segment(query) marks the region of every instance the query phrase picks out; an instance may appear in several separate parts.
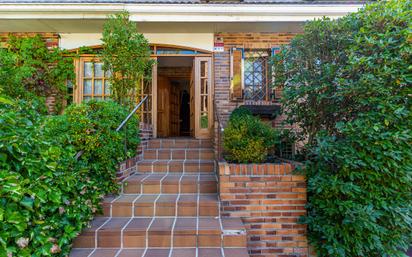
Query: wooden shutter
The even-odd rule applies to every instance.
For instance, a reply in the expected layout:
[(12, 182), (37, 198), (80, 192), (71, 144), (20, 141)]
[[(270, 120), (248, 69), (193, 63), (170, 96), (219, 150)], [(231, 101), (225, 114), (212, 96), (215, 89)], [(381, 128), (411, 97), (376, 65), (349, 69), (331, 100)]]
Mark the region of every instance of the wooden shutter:
[(230, 52), (230, 83), (231, 81), (230, 88), (230, 99), (233, 100), (242, 100), (243, 98), (243, 76), (242, 72), (243, 60), (243, 49), (236, 48), (232, 48)]

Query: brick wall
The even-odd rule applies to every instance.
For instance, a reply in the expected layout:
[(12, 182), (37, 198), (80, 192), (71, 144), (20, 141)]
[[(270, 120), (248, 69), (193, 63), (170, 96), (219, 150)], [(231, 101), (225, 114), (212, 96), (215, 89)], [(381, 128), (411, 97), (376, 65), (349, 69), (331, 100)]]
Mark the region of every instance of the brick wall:
[[(217, 107), (217, 111), (221, 118), (221, 122), (225, 125), (231, 112), (237, 107), (244, 104), (244, 102), (235, 102), (230, 100), (229, 92), (230, 90), (230, 57), (229, 50), (234, 47), (253, 49), (261, 49), (263, 48), (268, 49), (289, 43), (292, 38), (297, 34), (293, 33), (275, 33), (269, 32), (267, 33), (216, 33), (214, 37), (216, 42), (217, 41), (223, 40), (224, 46), (224, 51), (214, 53), (214, 76), (215, 98)], [(262, 105), (266, 103), (258, 103)]]
[(42, 32), (34, 33), (16, 33), (0, 32), (0, 48), (1, 46), (5, 46), (7, 45), (6, 41), (7, 42), (11, 34), (12, 35), (18, 37), (33, 37), (37, 35), (40, 35), (46, 44), (48, 48), (58, 47), (59, 45), (59, 38), (60, 38), (59, 34), (55, 33), (48, 33)]
[(288, 163), (278, 164), (229, 164), (222, 161), (219, 165), (219, 189), (221, 204), (221, 212), (223, 216), (241, 217), (247, 229), (248, 248), (251, 257), (309, 257), (306, 233), (306, 226), (298, 223), (299, 217), (306, 214), (305, 208), (306, 200), (306, 184), (304, 176), (292, 174), (294, 166)]
[(149, 140), (153, 137), (153, 132), (152, 125), (141, 122), (139, 125), (139, 136), (141, 140), (140, 144), (136, 150), (136, 154), (135, 156), (124, 161), (119, 164), (119, 169), (117, 172), (117, 177), (118, 181), (121, 181), (128, 177), (136, 172), (136, 163), (141, 160), (142, 160), (142, 154), (144, 149), (147, 148)]
[[(230, 55), (229, 50), (234, 47), (254, 49), (260, 49), (264, 48), (268, 49), (290, 43), (289, 42), (297, 33), (277, 33), (269, 32), (267, 33), (216, 33), (214, 37), (215, 41), (223, 41), (224, 45), (224, 51), (214, 53), (214, 97), (216, 104), (216, 113), (219, 117), (222, 126), (225, 127), (231, 112), (237, 107), (246, 103), (249, 104), (272, 104), (274, 103), (260, 102), (230, 101)], [(283, 127), (281, 124), (285, 117), (280, 116), (271, 122), (273, 127)], [(217, 138), (219, 134), (215, 125), (215, 151), (217, 157), (218, 149), (218, 140)]]

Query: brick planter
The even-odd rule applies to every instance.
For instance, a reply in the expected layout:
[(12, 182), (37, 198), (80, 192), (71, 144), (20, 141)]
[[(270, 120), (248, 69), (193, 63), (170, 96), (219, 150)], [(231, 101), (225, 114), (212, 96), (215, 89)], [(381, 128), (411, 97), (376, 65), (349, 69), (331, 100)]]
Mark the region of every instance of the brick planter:
[(289, 163), (273, 164), (229, 164), (225, 162), (219, 162), (219, 184), (222, 216), (231, 217), (241, 217), (247, 229), (248, 249), (251, 257), (269, 256), (278, 257), (304, 257), (309, 256), (305, 225), (298, 224), (299, 217), (306, 214), (305, 207), (307, 197), (306, 192), (306, 182), (304, 176), (293, 174), (294, 165)]

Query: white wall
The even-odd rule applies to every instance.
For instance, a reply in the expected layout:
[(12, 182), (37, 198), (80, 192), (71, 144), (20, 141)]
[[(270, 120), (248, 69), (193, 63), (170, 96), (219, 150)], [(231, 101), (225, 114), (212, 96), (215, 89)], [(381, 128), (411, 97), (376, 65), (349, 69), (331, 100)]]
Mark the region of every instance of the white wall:
[[(170, 44), (191, 47), (203, 49), (211, 51), (213, 50), (213, 33), (144, 33), (145, 37), (149, 40), (150, 43), (165, 44)], [(60, 40), (60, 47), (64, 49), (70, 49), (77, 48), (81, 46), (85, 46), (100, 45), (102, 41), (99, 39), (103, 36), (99, 33), (62, 33)]]

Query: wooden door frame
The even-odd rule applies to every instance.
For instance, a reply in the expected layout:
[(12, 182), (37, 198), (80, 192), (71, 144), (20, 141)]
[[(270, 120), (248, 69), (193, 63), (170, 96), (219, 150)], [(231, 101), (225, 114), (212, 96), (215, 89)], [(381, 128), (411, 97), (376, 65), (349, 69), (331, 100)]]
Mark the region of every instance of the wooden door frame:
[[(200, 54), (198, 55), (167, 55), (169, 57), (179, 57), (183, 56), (192, 57), (194, 65), (196, 61), (205, 60), (209, 61), (210, 81), (210, 95), (208, 103), (209, 105), (209, 128), (210, 134), (206, 137), (199, 134), (199, 124), (197, 121), (199, 117), (197, 113), (199, 113), (199, 108), (196, 107), (199, 103), (198, 97), (196, 97), (198, 91), (197, 86), (200, 86), (200, 80), (197, 84), (195, 80), (195, 113), (194, 117), (195, 121), (195, 125), (194, 138), (213, 138), (213, 131), (214, 117), (213, 113), (214, 85), (213, 55), (213, 54)], [(157, 99), (158, 96), (157, 91), (157, 78), (158, 74), (157, 69), (157, 61), (152, 69), (152, 120), (153, 138), (157, 138)], [(200, 65), (197, 70), (195, 70), (195, 79), (197, 81), (196, 74), (200, 74)], [(161, 57), (166, 55), (151, 55), (153, 59), (157, 60), (157, 57)]]
[(152, 130), (153, 138), (157, 138), (157, 57), (151, 57), (156, 61), (152, 68)]
[[(195, 131), (194, 136), (198, 139), (207, 139), (212, 138), (213, 134), (212, 130), (214, 122), (213, 107), (213, 100), (214, 96), (213, 93), (214, 91), (212, 57), (194, 57), (195, 73), (195, 89), (194, 87), (195, 93), (195, 113), (194, 117), (195, 121)], [(209, 85), (208, 92), (208, 107), (209, 111), (208, 112), (208, 128), (204, 129), (200, 128), (200, 107), (201, 105), (200, 100), (201, 78), (201, 61), (208, 61), (208, 81)]]

